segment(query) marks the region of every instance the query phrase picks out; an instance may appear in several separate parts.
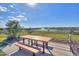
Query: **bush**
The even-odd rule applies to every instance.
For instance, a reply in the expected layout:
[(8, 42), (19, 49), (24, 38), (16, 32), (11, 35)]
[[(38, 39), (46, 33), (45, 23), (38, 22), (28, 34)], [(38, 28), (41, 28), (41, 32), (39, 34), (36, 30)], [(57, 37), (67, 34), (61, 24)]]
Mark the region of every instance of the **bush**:
[(73, 32), (74, 35), (79, 35), (79, 32)]

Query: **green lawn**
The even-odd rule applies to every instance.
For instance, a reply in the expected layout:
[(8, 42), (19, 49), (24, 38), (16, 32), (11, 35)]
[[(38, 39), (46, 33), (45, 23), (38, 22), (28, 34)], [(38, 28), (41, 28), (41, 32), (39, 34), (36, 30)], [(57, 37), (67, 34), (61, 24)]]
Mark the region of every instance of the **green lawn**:
[(72, 39), (75, 41), (79, 42), (79, 35), (72, 35)]
[[(38, 32), (34, 32), (31, 34), (36, 35), (46, 36), (58, 39), (59, 40), (64, 40), (68, 39), (68, 34), (66, 33), (54, 32), (48, 32), (44, 31), (40, 31)], [(72, 35), (73, 42), (74, 41), (75, 41), (79, 42), (79, 35)]]
[(7, 35), (3, 34), (0, 34), (0, 42), (1, 42), (6, 39)]
[[(2, 42), (6, 39), (7, 35), (3, 34), (1, 34), (0, 37), (0, 42)], [(5, 56), (6, 54), (4, 52), (0, 50), (0, 56)]]
[(63, 33), (52, 32), (40, 31), (38, 32), (34, 32), (31, 34), (37, 35), (46, 36), (54, 38), (62, 39), (66, 39), (67, 35)]
[(0, 56), (5, 56), (6, 54), (2, 51), (0, 49)]
[[(63, 39), (64, 40), (68, 38), (68, 35), (64, 33), (57, 32), (53, 32), (41, 31), (34, 31), (36, 32), (32, 32), (31, 34), (36, 35), (46, 36), (54, 38), (61, 40)], [(3, 34), (1, 34), (0, 37), (0, 42), (1, 42), (6, 39), (7, 35)], [(78, 42), (79, 40), (79, 35), (72, 35), (72, 38), (73, 40)], [(18, 33), (20, 36), (29, 34), (25, 31), (20, 32)]]

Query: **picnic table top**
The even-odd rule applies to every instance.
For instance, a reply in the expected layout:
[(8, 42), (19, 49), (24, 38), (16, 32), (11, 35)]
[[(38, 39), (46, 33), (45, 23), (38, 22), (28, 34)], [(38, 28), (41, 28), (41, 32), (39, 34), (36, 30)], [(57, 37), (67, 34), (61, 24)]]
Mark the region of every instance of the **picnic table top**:
[(24, 35), (26, 36), (21, 36), (21, 38), (33, 40), (41, 41), (45, 42), (49, 42), (52, 38), (51, 37), (47, 37), (34, 35)]

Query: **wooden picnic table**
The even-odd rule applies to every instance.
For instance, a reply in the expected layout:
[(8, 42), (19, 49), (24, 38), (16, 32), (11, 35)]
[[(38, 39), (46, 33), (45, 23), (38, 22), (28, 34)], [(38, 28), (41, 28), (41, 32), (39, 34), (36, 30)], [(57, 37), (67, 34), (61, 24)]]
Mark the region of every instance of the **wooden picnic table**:
[(32, 41), (34, 40), (35, 41), (39, 41), (43, 42), (43, 54), (45, 50), (44, 48), (46, 43), (46, 47), (48, 50), (48, 42), (53, 38), (41, 36), (33, 35), (24, 35), (26, 36), (21, 36), (22, 40), (23, 38), (23, 44), (25, 41), (25, 39), (32, 40), (31, 43), (33, 45)]

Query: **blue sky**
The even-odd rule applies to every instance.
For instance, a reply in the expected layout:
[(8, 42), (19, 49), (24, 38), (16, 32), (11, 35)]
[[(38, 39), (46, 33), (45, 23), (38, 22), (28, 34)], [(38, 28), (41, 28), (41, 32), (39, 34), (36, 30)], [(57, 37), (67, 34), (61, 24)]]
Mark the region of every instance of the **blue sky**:
[(5, 25), (8, 20), (16, 20), (20, 22), (21, 26), (26, 27), (76, 27), (74, 26), (79, 27), (79, 4), (75, 3), (77, 4), (74, 3), (70, 3), (72, 4), (65, 3), (61, 4), (62, 3), (58, 4), (60, 3), (44, 3), (38, 4), (22, 3), (24, 4), (16, 3), (17, 4), (13, 3), (0, 3), (0, 27), (7, 27)]

